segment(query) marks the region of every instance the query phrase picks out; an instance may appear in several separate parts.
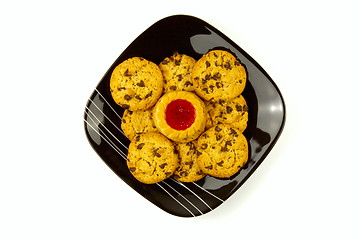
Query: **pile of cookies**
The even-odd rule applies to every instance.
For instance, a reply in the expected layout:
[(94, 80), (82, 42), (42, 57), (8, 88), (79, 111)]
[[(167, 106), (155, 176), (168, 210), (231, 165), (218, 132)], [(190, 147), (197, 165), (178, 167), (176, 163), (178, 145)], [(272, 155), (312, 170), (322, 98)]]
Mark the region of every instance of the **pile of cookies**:
[(132, 57), (122, 62), (114, 69), (110, 79), (110, 92), (115, 102), (125, 109), (122, 119), (121, 127), (124, 133), (130, 141), (127, 159), (127, 165), (132, 175), (141, 182), (151, 184), (159, 182), (169, 177), (185, 182), (197, 181), (207, 175), (220, 178), (229, 178), (238, 172), (248, 159), (248, 143), (242, 132), (247, 128), (248, 114), (248, 107), (242, 93), (245, 87), (247, 78), (245, 68), (230, 52), (222, 50), (213, 50), (205, 54), (197, 61), (191, 57), (177, 52), (166, 58), (158, 65), (141, 57)]

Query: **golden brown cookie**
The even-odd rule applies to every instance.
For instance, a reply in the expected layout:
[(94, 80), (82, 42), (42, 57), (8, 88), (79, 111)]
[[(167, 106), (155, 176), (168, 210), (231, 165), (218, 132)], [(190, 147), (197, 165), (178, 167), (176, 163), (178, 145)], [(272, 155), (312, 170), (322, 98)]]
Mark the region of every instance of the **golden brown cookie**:
[(178, 166), (178, 156), (174, 146), (171, 141), (161, 134), (153, 132), (137, 135), (134, 141), (131, 142), (129, 146), (127, 160), (127, 165), (132, 175), (139, 181), (143, 183), (150, 184), (159, 182), (171, 176)]
[(194, 87), (192, 82), (191, 75), (192, 69), (196, 62), (197, 61), (193, 58), (184, 54), (180, 54), (176, 52), (174, 55), (165, 58), (159, 65), (159, 67), (162, 72), (164, 80), (164, 92), (166, 93), (172, 91), (182, 91), (180, 90), (189, 91), (194, 91)]
[(158, 132), (158, 130), (155, 125), (153, 120), (152, 113), (152, 109), (136, 111), (132, 111), (127, 109), (128, 110), (125, 110), (123, 115), (121, 124), (121, 128), (128, 139), (132, 141), (135, 139), (136, 135), (148, 132)]
[(193, 140), (192, 142), (182, 143), (175, 143), (175, 147), (177, 150), (179, 157), (179, 166), (175, 171), (173, 175), (173, 178), (180, 181), (185, 182), (192, 182), (197, 181), (201, 179), (207, 175), (199, 168), (197, 157), (196, 143)]
[(230, 124), (237, 128), (242, 132), (246, 129), (248, 120), (248, 107), (246, 101), (242, 95), (228, 101), (206, 102), (206, 108), (210, 116), (213, 125), (224, 123)]
[(229, 52), (221, 50), (213, 50), (204, 55), (198, 60), (193, 68), (192, 75), (193, 82), (195, 86), (195, 92), (203, 99), (214, 102), (221, 100), (225, 100), (226, 101), (235, 98), (241, 94), (245, 87), (247, 75), (244, 66)]
[(222, 178), (228, 178), (237, 173), (244, 165), (248, 159), (248, 144), (246, 139), (242, 133), (236, 128), (228, 124), (220, 124), (211, 128), (202, 134), (198, 139), (197, 143), (198, 159), (198, 163), (203, 172), (212, 176)]
[(163, 95), (158, 101), (153, 110), (153, 117), (155, 125), (161, 133), (170, 139), (177, 142), (188, 142), (197, 138), (204, 130), (207, 117), (203, 101), (193, 93), (185, 91), (174, 91)]
[(122, 107), (131, 111), (144, 110), (151, 108), (162, 94), (164, 84), (162, 74), (158, 66), (152, 62), (140, 57), (134, 57), (126, 60), (116, 66), (112, 73), (110, 80), (110, 92), (115, 102)]

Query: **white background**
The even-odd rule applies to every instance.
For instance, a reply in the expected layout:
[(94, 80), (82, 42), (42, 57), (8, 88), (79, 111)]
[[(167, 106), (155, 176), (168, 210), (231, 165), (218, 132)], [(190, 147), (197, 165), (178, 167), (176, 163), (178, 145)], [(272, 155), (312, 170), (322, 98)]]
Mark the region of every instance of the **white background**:
[[(122, 239), (126, 236), (138, 239), (197, 239), (226, 239), (233, 237), (244, 239), (360, 239), (359, 173), (359, 87), (359, 8), (356, 1), (213, 1), (39, 1), (14, 1), (0, 2), (0, 87), (1, 114), (0, 199), (0, 239)], [(201, 18), (220, 30), (245, 50), (262, 66), (278, 85), (285, 99), (287, 111), (286, 125), (278, 142), (260, 167), (234, 195), (214, 211), (196, 218), (183, 218), (170, 215), (146, 200), (120, 180), (102, 161), (92, 149), (85, 136), (83, 126), (83, 113), (88, 97), (111, 64), (130, 43), (150, 25), (163, 18), (175, 14), (186, 14)]]

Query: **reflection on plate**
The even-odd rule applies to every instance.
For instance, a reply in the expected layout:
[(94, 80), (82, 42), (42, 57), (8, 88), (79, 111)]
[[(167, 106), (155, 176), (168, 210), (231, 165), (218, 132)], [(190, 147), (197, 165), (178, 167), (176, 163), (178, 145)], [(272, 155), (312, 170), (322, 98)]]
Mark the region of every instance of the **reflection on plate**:
[[(144, 197), (162, 209), (177, 216), (192, 217), (201, 215), (215, 209), (231, 196), (241, 186), (263, 161), (276, 142), (282, 131), (285, 121), (285, 105), (279, 89), (268, 75), (248, 54), (222, 33), (207, 23), (195, 17), (183, 15), (177, 15), (162, 19), (151, 26), (137, 38), (129, 46), (116, 60), (106, 73), (90, 97), (85, 107), (84, 120), (85, 132), (92, 147), (109, 167), (126, 183)], [(249, 159), (246, 165), (236, 174), (229, 179), (220, 179), (208, 176), (194, 183), (183, 183), (170, 178), (159, 183), (149, 185), (138, 182), (130, 173), (126, 164), (126, 158), (129, 141), (123, 134), (120, 126), (123, 109), (113, 102), (109, 89), (109, 79), (114, 68), (120, 63), (130, 57), (139, 56), (159, 64), (164, 58), (172, 55), (174, 51), (188, 55), (198, 59), (211, 49), (222, 49), (232, 52), (246, 67), (248, 75), (248, 81), (243, 94), (249, 106), (249, 117), (248, 126), (244, 133), (249, 143)]]

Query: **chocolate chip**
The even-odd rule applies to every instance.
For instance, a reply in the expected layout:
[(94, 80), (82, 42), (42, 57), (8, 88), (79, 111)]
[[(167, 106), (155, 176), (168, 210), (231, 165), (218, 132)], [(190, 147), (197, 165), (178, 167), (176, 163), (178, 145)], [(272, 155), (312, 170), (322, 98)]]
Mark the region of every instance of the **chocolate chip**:
[(217, 142), (218, 141), (221, 140), (222, 136), (221, 134), (217, 134), (216, 137)]
[(125, 109), (129, 109), (130, 107), (130, 106), (126, 104), (122, 104), (121, 107)]
[(206, 61), (205, 64), (206, 64), (206, 68), (210, 67), (210, 65), (211, 65), (209, 61)]
[(149, 93), (145, 96), (145, 100), (146, 99), (152, 96), (152, 91), (149, 92), (151, 93)]
[(140, 136), (138, 134), (135, 139), (136, 141), (140, 141)]
[[(177, 149), (175, 148), (174, 147), (173, 152), (174, 154), (178, 154), (179, 153)], [(156, 130), (156, 127), (155, 128)]]
[(240, 66), (241, 64), (237, 59), (234, 63), (235, 66)]
[(199, 79), (199, 77), (195, 77), (194, 80), (198, 81)]
[(117, 90), (120, 91), (127, 89), (124, 87), (118, 87)]
[(155, 157), (161, 157), (161, 154), (157, 152), (160, 148), (156, 148), (153, 153)]
[(214, 85), (210, 85), (209, 87), (211, 90), (212, 93), (215, 86)]
[(128, 114), (131, 115), (133, 114), (133, 111), (129, 110), (128, 109)]
[(218, 126), (216, 126), (215, 129), (215, 131), (219, 132), (223, 130)]
[(208, 88), (203, 88), (202, 90), (206, 92), (208, 95), (209, 93), (209, 92)]
[(206, 169), (210, 169), (210, 170), (214, 168), (212, 167), (214, 166), (210, 165), (205, 167)]
[(226, 107), (226, 112), (229, 114), (234, 110), (229, 106)]
[(178, 66), (180, 65), (181, 61), (182, 60), (175, 60), (175, 65)]
[(172, 172), (165, 172), (166, 177), (168, 177), (172, 175)]
[(239, 112), (243, 110), (243, 107), (240, 105), (236, 105), (236, 110)]
[(141, 150), (145, 144), (146, 143), (140, 143), (137, 147), (137, 149)]
[(200, 169), (199, 171), (195, 173), (198, 175), (203, 175), (205, 173), (201, 170)]
[(230, 135), (234, 135), (236, 138), (238, 136), (237, 132), (232, 128), (230, 130)]
[(247, 105), (243, 106), (243, 111), (248, 111), (249, 109)]
[(233, 141), (229, 140), (225, 142), (225, 146), (226, 145), (232, 146), (232, 142)]
[(202, 143), (201, 149), (206, 149), (208, 146), (207, 142), (206, 144), (205, 142), (203, 145)]
[(130, 172), (132, 172), (136, 171), (136, 167), (131, 167), (129, 168)]
[(226, 101), (222, 99), (218, 99), (220, 100), (218, 101), (220, 105), (224, 105), (222, 104), (226, 102)]
[(202, 154), (200, 151), (196, 151), (196, 155), (199, 156)]
[(227, 152), (230, 150), (226, 147), (228, 146), (223, 146), (225, 147), (221, 147), (220, 151), (223, 152)]
[(192, 150), (196, 149), (195, 145), (191, 142), (189, 142), (185, 145), (189, 147), (189, 150)]
[(189, 173), (184, 171), (182, 171), (181, 173), (180, 171), (180, 176), (183, 177), (187, 177)]
[(125, 72), (124, 71), (124, 76), (132, 76), (129, 72), (129, 70), (127, 68)]
[(185, 87), (192, 86), (193, 86), (193, 83), (189, 82), (191, 81), (186, 81), (185, 83)]
[(174, 91), (178, 88), (174, 85), (172, 85), (171, 87), (170, 85), (170, 90)]
[(183, 75), (182, 74), (179, 74), (175, 76), (179, 79), (177, 80), (180, 81), (183, 79)]
[(135, 95), (135, 98), (139, 100), (142, 100), (141, 96), (137, 95)]
[(191, 161), (189, 162), (185, 162), (185, 165), (189, 165), (190, 167), (190, 169), (193, 165), (193, 162)]
[(161, 63), (161, 64), (165, 64), (164, 65), (169, 63), (170, 62), (166, 59), (164, 59)]
[(230, 63), (228, 62), (224, 64), (224, 68), (228, 70), (231, 70), (232, 68)]
[(218, 56), (214, 51), (214, 55), (217, 59)]
[(136, 84), (137, 86), (141, 87), (145, 87), (144, 81), (142, 79), (140, 82)]
[(205, 76), (205, 80), (210, 80), (211, 79), (211, 75), (210, 74), (206, 74)]
[(124, 97), (124, 99), (128, 101), (131, 100), (132, 97), (129, 95), (127, 93)]
[(126, 120), (124, 119), (121, 120), (123, 121), (121, 122), (126, 123)]
[(221, 79), (221, 74), (218, 72), (212, 76), (212, 79), (216, 80)]
[(167, 164), (168, 163), (162, 163), (164, 164), (160, 164), (159, 167), (162, 169), (164, 169)]
[(205, 133), (201, 136), (206, 139), (210, 137)]
[(219, 167), (223, 167), (223, 165), (224, 161), (222, 159), (222, 161), (217, 163), (217, 165), (221, 166)]
[(222, 88), (223, 86), (224, 85), (220, 82), (216, 82), (216, 87), (218, 88)]

